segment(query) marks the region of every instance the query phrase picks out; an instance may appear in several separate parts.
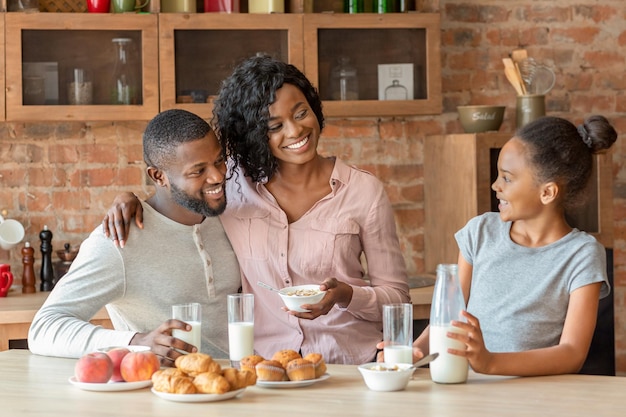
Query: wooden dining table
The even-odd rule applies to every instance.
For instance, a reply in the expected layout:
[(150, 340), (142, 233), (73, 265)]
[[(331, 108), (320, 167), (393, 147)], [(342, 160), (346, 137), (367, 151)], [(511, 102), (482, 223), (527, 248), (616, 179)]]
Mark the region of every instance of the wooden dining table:
[(539, 417), (566, 416), (623, 417), (626, 413), (626, 377), (571, 375), (520, 378), (478, 375), (471, 372), (467, 383), (450, 385), (435, 384), (431, 381), (428, 369), (419, 369), (404, 391), (377, 392), (367, 389), (355, 365), (328, 365), (329, 378), (306, 387), (286, 389), (275, 389), (252, 386), (235, 398), (217, 402), (186, 403), (169, 401), (156, 396), (149, 388), (117, 392), (101, 392), (87, 391), (70, 384), (69, 379), (73, 375), (76, 359), (36, 356), (25, 350), (0, 351), (0, 415), (8, 417), (37, 416), (58, 417), (161, 417), (185, 416), (246, 417), (284, 417), (410, 416), (421, 417), (438, 416), (480, 417), (525, 416)]

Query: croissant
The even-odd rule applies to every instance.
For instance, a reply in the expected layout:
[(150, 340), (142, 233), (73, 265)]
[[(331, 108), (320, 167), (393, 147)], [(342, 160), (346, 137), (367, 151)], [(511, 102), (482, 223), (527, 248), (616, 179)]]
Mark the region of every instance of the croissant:
[(213, 372), (206, 372), (198, 374), (193, 380), (193, 383), (199, 393), (212, 394), (224, 394), (230, 390), (230, 385), (228, 381), (221, 375), (217, 373)]
[(214, 361), (210, 355), (201, 353), (190, 353), (178, 357), (175, 361), (175, 366), (183, 372), (190, 376), (194, 377), (205, 372), (221, 373), (221, 367), (218, 363)]
[(256, 374), (247, 370), (240, 370), (233, 368), (227, 368), (222, 371), (222, 375), (228, 382), (232, 391), (247, 387), (256, 383)]
[(153, 386), (156, 391), (169, 393), (182, 394), (195, 394), (197, 390), (191, 378), (184, 376), (168, 370), (159, 370), (152, 375)]

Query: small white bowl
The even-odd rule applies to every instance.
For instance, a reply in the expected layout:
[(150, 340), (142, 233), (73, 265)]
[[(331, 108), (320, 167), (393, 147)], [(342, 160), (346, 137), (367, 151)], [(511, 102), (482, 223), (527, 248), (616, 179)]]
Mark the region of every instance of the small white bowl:
[(405, 389), (414, 371), (411, 364), (398, 364), (394, 365), (390, 364), (372, 362), (360, 365), (358, 369), (362, 375), (365, 382), (369, 389), (375, 391), (399, 391)]
[[(279, 294), (288, 309), (298, 312), (307, 312), (310, 310), (302, 309), (300, 306), (304, 304), (316, 304), (324, 297), (325, 291), (319, 291), (319, 285), (301, 285), (299, 286), (295, 286), (284, 288), (279, 291)], [(317, 291), (317, 293), (313, 295), (296, 295), (296, 291)]]

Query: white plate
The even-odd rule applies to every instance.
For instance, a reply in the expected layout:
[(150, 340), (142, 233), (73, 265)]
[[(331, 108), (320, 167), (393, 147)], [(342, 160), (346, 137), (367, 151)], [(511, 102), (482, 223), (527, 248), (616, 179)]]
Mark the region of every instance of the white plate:
[(103, 392), (124, 391), (134, 390), (148, 387), (152, 385), (152, 381), (150, 380), (131, 382), (119, 382), (97, 383), (90, 383), (80, 382), (76, 380), (75, 376), (69, 377), (69, 382), (73, 385), (81, 389), (89, 391), (99, 391)]
[(257, 380), (256, 385), (263, 388), (296, 388), (309, 386), (321, 381), (327, 380), (330, 376), (327, 372), (325, 374), (316, 379), (299, 381), (261, 381)]
[(156, 395), (161, 398), (171, 401), (180, 402), (212, 402), (225, 400), (233, 398), (237, 396), (243, 392), (245, 388), (233, 391), (230, 391), (224, 394), (177, 394), (161, 392), (157, 391), (153, 388), (150, 390)]

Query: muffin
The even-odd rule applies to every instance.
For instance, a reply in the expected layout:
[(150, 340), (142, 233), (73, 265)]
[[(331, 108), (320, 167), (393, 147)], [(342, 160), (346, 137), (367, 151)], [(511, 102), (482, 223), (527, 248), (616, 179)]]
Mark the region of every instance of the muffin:
[(306, 355), (303, 358), (313, 363), (315, 370), (315, 377), (316, 379), (320, 377), (325, 374), (327, 369), (323, 356), (319, 353), (310, 353)]
[(286, 373), (280, 362), (273, 360), (265, 360), (258, 363), (256, 367), (257, 380), (262, 381), (282, 381), (286, 380)]
[(292, 360), (297, 359), (302, 357), (298, 352), (288, 349), (278, 351), (273, 355), (272, 359), (281, 363), (282, 367), (286, 369), (287, 364)]
[(256, 370), (255, 368), (258, 363), (264, 360), (263, 356), (257, 355), (251, 355), (243, 357), (240, 361), (240, 369), (242, 370), (246, 370), (256, 374)]
[(290, 381), (297, 381), (310, 380), (315, 379), (315, 368), (312, 362), (302, 358), (298, 358), (290, 361), (287, 365), (286, 370), (287, 375)]

